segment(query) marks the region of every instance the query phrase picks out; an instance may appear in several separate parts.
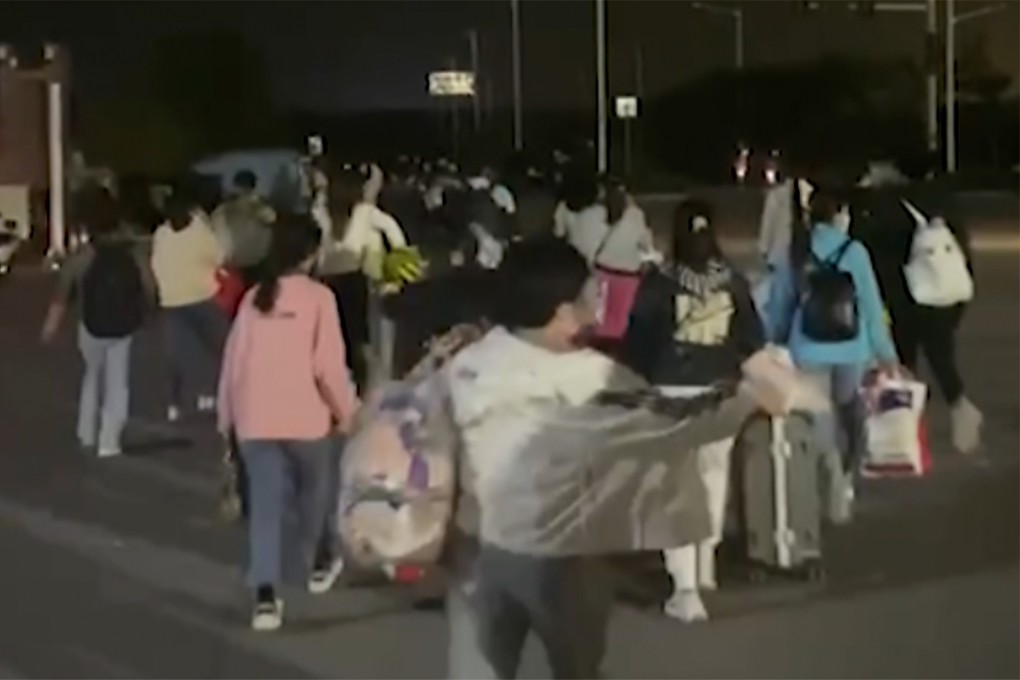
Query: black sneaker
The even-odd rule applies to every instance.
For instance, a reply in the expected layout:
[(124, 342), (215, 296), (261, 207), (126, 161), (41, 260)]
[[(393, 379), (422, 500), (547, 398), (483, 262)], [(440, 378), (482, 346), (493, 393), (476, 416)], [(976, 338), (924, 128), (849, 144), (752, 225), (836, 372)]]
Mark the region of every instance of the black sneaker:
[(265, 632), (276, 631), (281, 627), (283, 619), (283, 601), (276, 597), (272, 588), (264, 587), (258, 590), (251, 620), (251, 627), (254, 631)]

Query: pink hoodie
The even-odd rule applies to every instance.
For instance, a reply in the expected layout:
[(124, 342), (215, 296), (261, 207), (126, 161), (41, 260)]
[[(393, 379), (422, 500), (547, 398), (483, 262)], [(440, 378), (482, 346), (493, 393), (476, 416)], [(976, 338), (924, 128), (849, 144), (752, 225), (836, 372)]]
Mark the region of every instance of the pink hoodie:
[(254, 306), (254, 289), (244, 297), (227, 342), (219, 387), (219, 426), (222, 433), (233, 427), (239, 440), (311, 440), (323, 438), (329, 433), (333, 422), (348, 423), (357, 408), (357, 399), (345, 361), (345, 349), (334, 296), (328, 288), (303, 275), (292, 275), (280, 278), (278, 295), (272, 311), (265, 315)]

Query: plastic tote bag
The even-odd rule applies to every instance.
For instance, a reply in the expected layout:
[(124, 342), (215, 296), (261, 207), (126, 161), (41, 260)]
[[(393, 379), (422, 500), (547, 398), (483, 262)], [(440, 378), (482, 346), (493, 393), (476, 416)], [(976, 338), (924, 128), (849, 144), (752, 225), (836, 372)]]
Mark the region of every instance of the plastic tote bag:
[(339, 533), (350, 556), (362, 567), (380, 568), (397, 578), (410, 566), (428, 566), (436, 563), (441, 556), (452, 517), (456, 485), (456, 457), (457, 433), (450, 414), (446, 380), (439, 368), (454, 353), (478, 336), (477, 328), (458, 327), (435, 342), (428, 356), (403, 381), (390, 383), (379, 389), (364, 410), (341, 458), (341, 487), (337, 517)]
[(866, 476), (919, 476), (925, 474), (930, 467), (930, 453), (923, 421), (923, 413), (927, 396), (927, 386), (917, 381), (904, 379), (891, 379), (879, 377), (873, 385), (864, 389), (864, 403), (867, 410), (865, 425), (865, 439), (866, 447), (863, 471)]
[(938, 217), (930, 220), (909, 202), (903, 200), (903, 205), (915, 220), (915, 231), (909, 260), (903, 269), (908, 289), (914, 301), (921, 305), (935, 307), (948, 307), (970, 301), (974, 295), (974, 282), (967, 265), (966, 258), (957, 240), (944, 220)]

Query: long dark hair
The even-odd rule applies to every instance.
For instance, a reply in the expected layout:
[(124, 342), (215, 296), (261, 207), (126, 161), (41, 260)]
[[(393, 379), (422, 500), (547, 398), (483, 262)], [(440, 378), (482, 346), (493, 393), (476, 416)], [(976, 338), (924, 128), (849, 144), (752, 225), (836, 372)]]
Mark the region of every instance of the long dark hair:
[(314, 255), (318, 246), (320, 235), (319, 228), (308, 215), (285, 215), (278, 218), (273, 228), (271, 246), (254, 297), (254, 305), (260, 312), (267, 314), (273, 310), (279, 291), (279, 280), (282, 276), (295, 272), (301, 264)]
[(614, 225), (619, 222), (628, 206), (629, 198), (626, 185), (621, 179), (615, 178), (610, 178), (605, 181), (606, 198), (607, 220), (610, 225)]
[(568, 209), (572, 212), (577, 213), (597, 202), (598, 190), (597, 180), (590, 170), (577, 168), (572, 168), (565, 177), (562, 192), (562, 197)]
[(794, 271), (801, 271), (806, 264), (810, 251), (811, 243), (810, 225), (805, 218), (805, 212), (803, 208), (803, 198), (801, 190), (801, 178), (795, 175), (792, 179), (792, 193), (790, 206), (791, 212), (791, 236), (789, 256)]
[(831, 224), (834, 218), (846, 201), (841, 193), (831, 188), (819, 186), (815, 187), (810, 197), (807, 217), (801, 206), (801, 194), (798, 181), (794, 179), (793, 204), (792, 210), (794, 215), (791, 235), (790, 258), (795, 272), (802, 272), (811, 254), (811, 231), (816, 224)]
[[(709, 261), (722, 258), (722, 253), (716, 237), (713, 219), (713, 209), (706, 200), (691, 198), (683, 201), (677, 205), (673, 215), (672, 255), (674, 263), (684, 265), (696, 271), (704, 272), (707, 268)], [(705, 224), (700, 224), (703, 219)]]
[(352, 168), (346, 168), (332, 174), (329, 180), (328, 195), (329, 212), (332, 219), (332, 236), (337, 239), (343, 238), (347, 225), (356, 205), (363, 200), (364, 193), (365, 177), (359, 172)]

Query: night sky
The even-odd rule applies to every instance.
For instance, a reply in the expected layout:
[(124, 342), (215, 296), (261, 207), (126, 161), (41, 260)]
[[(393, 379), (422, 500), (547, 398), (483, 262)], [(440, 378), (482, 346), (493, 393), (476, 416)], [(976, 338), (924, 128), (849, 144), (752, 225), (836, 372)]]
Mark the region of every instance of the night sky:
[[(479, 30), (483, 73), (492, 77), (497, 101), (505, 105), (510, 99), (510, 13), (508, 0), (390, 0), (323, 2), (158, 2), (151, 0), (128, 2), (7, 2), (0, 3), (0, 37), (19, 46), (51, 38), (70, 46), (74, 62), (76, 91), (85, 96), (122, 87), (131, 67), (145, 59), (148, 44), (163, 34), (208, 29), (228, 29), (242, 34), (265, 55), (274, 94), (282, 107), (322, 111), (417, 108), (427, 106), (426, 72), (444, 66), (452, 56), (464, 67), (469, 57), (466, 29)], [(733, 64), (733, 22), (728, 17), (696, 11), (684, 0), (614, 0), (609, 3), (610, 93), (633, 90), (635, 45), (643, 46), (646, 94), (654, 94), (693, 77)], [(827, 53), (878, 58), (919, 57), (923, 44), (924, 14), (882, 14), (868, 19), (852, 13), (841, 0), (828, 0), (820, 11), (804, 14), (792, 2), (751, 0), (740, 3), (746, 10), (746, 59), (749, 66), (810, 59)], [(594, 90), (593, 3), (588, 0), (523, 0), (522, 7), (525, 100), (528, 108), (590, 107)], [(1007, 0), (1010, 7), (1001, 14), (961, 25), (958, 40), (986, 39), (995, 65), (1017, 80), (1020, 41), (1020, 0)], [(988, 2), (957, 0), (961, 13)]]

